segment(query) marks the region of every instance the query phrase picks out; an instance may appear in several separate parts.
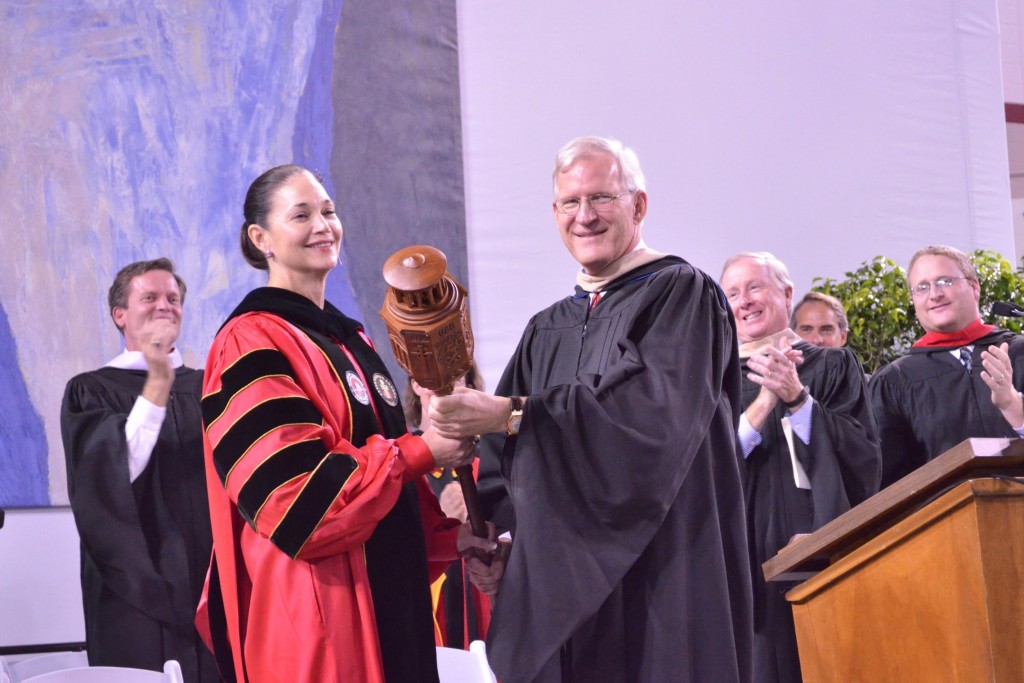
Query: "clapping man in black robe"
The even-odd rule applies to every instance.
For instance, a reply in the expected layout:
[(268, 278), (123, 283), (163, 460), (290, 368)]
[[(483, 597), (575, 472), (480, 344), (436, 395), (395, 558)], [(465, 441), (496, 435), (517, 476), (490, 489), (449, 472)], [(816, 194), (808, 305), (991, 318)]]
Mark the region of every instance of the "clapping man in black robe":
[[(615, 140), (581, 137), (565, 145), (556, 157), (552, 211), (564, 244), (580, 266), (575, 290), (532, 318), (493, 396), (465, 388), (431, 400), (430, 415), (440, 434), (489, 434), (515, 516), (512, 548), (488, 635), (490, 662), (502, 682), (669, 681), (680, 683), (750, 681), (751, 591), (735, 433), (740, 404), (735, 329), (720, 289), (711, 278), (679, 258), (654, 252), (640, 238), (649, 199), (636, 154)], [(492, 463), (484, 451), (480, 478)]]
[(861, 366), (850, 350), (818, 347), (801, 340), (788, 325), (791, 313), (793, 286), (785, 265), (768, 252), (742, 252), (725, 261), (721, 282), (736, 320), (743, 368), (743, 411), (738, 430), (741, 452), (746, 464), (745, 497), (754, 566), (755, 615), (754, 670), (756, 682), (800, 682), (801, 678), (792, 612), (783, 595), (793, 584), (765, 582), (760, 566), (797, 535), (811, 532), (871, 496), (879, 487), (880, 453)]
[(872, 378), (869, 387), (873, 409), (878, 423), (883, 455), (883, 488), (968, 438), (987, 437), (1017, 438), (1024, 435), (1024, 409), (1020, 392), (1024, 385), (1024, 337), (982, 322), (979, 310), (980, 286), (974, 266), (965, 254), (949, 246), (929, 246), (917, 252), (910, 261), (908, 279), (917, 319), (926, 332), (905, 356), (880, 369)]
[(220, 681), (213, 659), (197, 635), (194, 618), (210, 556), (212, 542), (205, 484), (200, 403), (202, 372), (184, 367), (175, 343), (180, 333), (185, 285), (166, 258), (126, 265), (117, 275), (107, 297), (112, 318), (124, 338), (125, 351), (102, 368), (73, 377), (66, 386), (61, 415), (70, 500), (81, 541), (81, 574), (89, 664), (161, 670), (166, 659), (177, 659), (188, 682)]

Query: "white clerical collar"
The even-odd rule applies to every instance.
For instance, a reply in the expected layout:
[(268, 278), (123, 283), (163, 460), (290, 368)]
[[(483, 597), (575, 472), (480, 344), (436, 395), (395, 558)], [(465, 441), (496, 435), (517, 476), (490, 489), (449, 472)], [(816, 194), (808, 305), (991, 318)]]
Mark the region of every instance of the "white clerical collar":
[(739, 356), (741, 359), (748, 358), (756, 354), (762, 353), (766, 352), (768, 348), (778, 348), (781, 341), (786, 340), (792, 345), (803, 340), (788, 327), (780, 331), (759, 339), (741, 343), (739, 345)]
[[(105, 367), (112, 367), (120, 369), (137, 370), (148, 370), (148, 366), (144, 354), (140, 351), (131, 351), (125, 350), (119, 355), (108, 362)], [(181, 355), (177, 348), (173, 348), (169, 354), (172, 367), (176, 369), (183, 365), (183, 360)]]
[(641, 238), (634, 249), (606, 266), (599, 275), (589, 275), (581, 270), (577, 274), (577, 283), (583, 291), (590, 292), (601, 291), (607, 285), (625, 273), (665, 257), (667, 255), (650, 249)]

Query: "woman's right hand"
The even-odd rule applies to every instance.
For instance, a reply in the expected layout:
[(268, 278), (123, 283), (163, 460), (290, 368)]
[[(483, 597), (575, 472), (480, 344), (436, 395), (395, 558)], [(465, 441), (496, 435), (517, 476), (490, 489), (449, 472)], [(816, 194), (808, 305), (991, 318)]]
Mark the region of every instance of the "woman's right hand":
[(476, 439), (449, 439), (438, 434), (432, 426), (423, 433), (422, 437), (433, 455), (436, 467), (458, 467), (471, 464), (476, 455)]

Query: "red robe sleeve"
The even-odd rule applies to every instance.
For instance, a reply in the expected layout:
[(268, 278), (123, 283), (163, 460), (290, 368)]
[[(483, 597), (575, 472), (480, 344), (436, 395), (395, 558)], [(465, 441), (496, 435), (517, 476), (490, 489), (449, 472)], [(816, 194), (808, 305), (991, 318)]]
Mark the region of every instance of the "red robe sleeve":
[(410, 434), (391, 440), (374, 434), (359, 449), (350, 442), (353, 431), (349, 392), (321, 350), (303, 332), (272, 316), (249, 314), (234, 319), (220, 331), (209, 356), (204, 388), (203, 409), (205, 429), (215, 469), (233, 504), (249, 525), (292, 557), (309, 560), (353, 549), (368, 540), (378, 522), (391, 510), (404, 484), (433, 468), (433, 459), (423, 440)]
[(445, 516), (436, 497), (422, 475), (417, 481), (417, 489), (420, 517), (422, 523), (426, 545), (430, 583), (436, 581), (445, 571), (452, 561), (458, 559), (457, 538), (460, 521)]

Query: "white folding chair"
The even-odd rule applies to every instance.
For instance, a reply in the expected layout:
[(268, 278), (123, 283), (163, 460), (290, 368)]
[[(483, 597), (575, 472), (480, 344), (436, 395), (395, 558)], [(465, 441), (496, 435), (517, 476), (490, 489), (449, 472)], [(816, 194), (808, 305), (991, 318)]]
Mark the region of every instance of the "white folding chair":
[(174, 660), (168, 660), (165, 664), (162, 673), (148, 670), (124, 667), (110, 667), (102, 666), (66, 669), (43, 674), (22, 680), (20, 683), (184, 683), (179, 664)]
[(20, 683), (28, 678), (54, 671), (72, 668), (89, 667), (87, 652), (81, 651), (75, 652), (62, 652), (39, 655), (8, 662), (0, 663), (0, 670), (5, 670), (9, 683)]
[(469, 650), (465, 650), (443, 647), (437, 647), (437, 663), (440, 683), (496, 683), (496, 679), (487, 662), (485, 643), (479, 640), (471, 642)]

